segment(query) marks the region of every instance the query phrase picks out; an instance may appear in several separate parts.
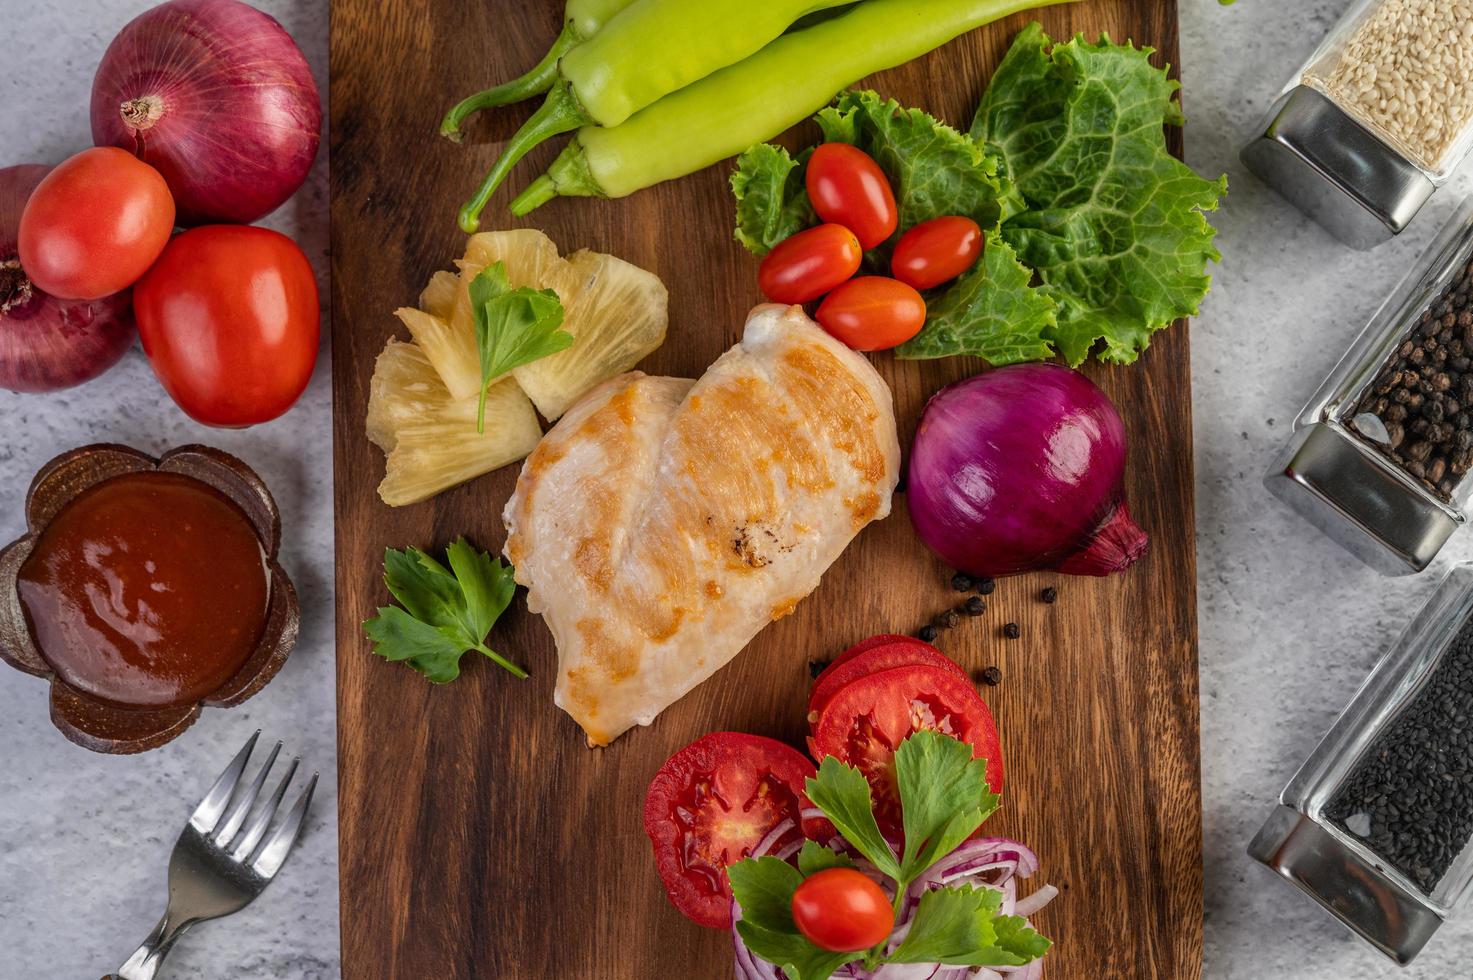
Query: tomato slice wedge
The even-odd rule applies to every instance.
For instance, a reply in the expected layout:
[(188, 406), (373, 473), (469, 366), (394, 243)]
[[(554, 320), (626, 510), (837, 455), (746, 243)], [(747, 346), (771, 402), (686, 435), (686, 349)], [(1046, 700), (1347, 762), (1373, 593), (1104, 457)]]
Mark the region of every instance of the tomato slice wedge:
[(830, 668), (839, 666), (848, 660), (877, 647), (898, 643), (922, 644), (925, 642), (914, 637), (898, 634), (879, 634), (859, 642), (845, 650), (830, 663)]
[(818, 676), (810, 697), (808, 716), (810, 723), (817, 719), (828, 702), (842, 687), (870, 673), (897, 667), (913, 665), (932, 666), (951, 671), (965, 678), (966, 674), (960, 666), (936, 648), (920, 640), (906, 637), (897, 637), (887, 642), (871, 645), (857, 653), (846, 651)]
[(879, 827), (889, 835), (899, 837), (903, 825), (894, 770), (894, 751), (914, 731), (930, 729), (946, 733), (972, 745), (974, 758), (986, 758), (989, 787), (997, 793), (1003, 785), (1003, 766), (996, 726), (989, 709), (965, 675), (938, 666), (910, 665), (872, 672), (845, 685), (830, 698), (813, 726), (808, 745), (815, 760), (830, 756), (859, 769), (870, 783)]
[[(644, 828), (651, 841), (657, 868), (670, 900), (681, 913), (698, 924), (713, 928), (730, 927), (731, 890), (725, 868), (746, 857), (783, 820), (793, 820), (792, 840), (801, 836), (801, 810), (810, 805), (804, 792), (805, 780), (815, 774), (814, 764), (794, 748), (772, 739), (743, 733), (719, 732), (703, 736), (671, 756), (656, 774), (649, 787), (644, 808)], [(805, 828), (819, 833), (828, 821), (819, 819)]]

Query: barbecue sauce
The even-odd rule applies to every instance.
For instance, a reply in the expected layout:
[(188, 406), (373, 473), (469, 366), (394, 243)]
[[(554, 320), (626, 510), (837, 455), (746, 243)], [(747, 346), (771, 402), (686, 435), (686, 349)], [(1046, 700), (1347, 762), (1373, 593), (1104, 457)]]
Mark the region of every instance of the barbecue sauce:
[(269, 597), (268, 570), (257, 532), (242, 510), (224, 494), (199, 480), (173, 473), (150, 471), (117, 476), (90, 488), (66, 505), (46, 526), (19, 572), (19, 596), (38, 649), (63, 682), (90, 697), (124, 707), (159, 708), (191, 704), (211, 694), (238, 671), (254, 650), (264, 628)]

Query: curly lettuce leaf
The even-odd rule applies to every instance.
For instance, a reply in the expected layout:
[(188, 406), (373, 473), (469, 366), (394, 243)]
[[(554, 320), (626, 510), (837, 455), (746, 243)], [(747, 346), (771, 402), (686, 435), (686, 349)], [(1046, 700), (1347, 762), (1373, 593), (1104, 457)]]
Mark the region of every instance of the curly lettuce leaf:
[(737, 169), (730, 176), (730, 186), (737, 205), (736, 239), (753, 254), (763, 256), (782, 240), (815, 223), (816, 219), (805, 189), (801, 164), (785, 148), (759, 142), (739, 156)]
[(1072, 365), (1081, 364), (1097, 341), (1103, 340), (1102, 360), (1131, 364), (1146, 347), (1152, 334), (1180, 317), (1195, 314), (1210, 285), (1206, 262), (1220, 260), (1205, 213), (1216, 209), (1227, 179), (1202, 179), (1166, 150), (1163, 124), (1182, 124), (1180, 105), (1172, 99), (1179, 84), (1148, 62), (1153, 49), (1111, 44), (1107, 37), (1092, 45), (1079, 38), (1055, 46), (1036, 22), (1020, 33), (985, 92), (970, 133), (1002, 159), (1004, 170), (1026, 200), (1027, 209), (1007, 220), (1002, 233), (1026, 264), (1037, 270), (1048, 295), (1059, 304), (1057, 322), (1045, 332)]

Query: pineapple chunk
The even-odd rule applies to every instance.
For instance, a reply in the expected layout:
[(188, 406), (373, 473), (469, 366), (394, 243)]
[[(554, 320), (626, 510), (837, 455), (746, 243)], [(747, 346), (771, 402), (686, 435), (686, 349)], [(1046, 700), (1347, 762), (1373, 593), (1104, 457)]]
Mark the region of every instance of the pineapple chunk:
[(633, 368), (638, 361), (661, 345), (666, 336), (668, 294), (659, 277), (614, 256), (580, 250), (553, 268), (542, 285), (556, 291), (566, 311), (562, 328), (574, 336), (572, 348), (513, 369), (513, 375), (547, 420), (557, 420), (580, 396), (599, 383)]
[(446, 271), (437, 271), (419, 297), (419, 308), (429, 314), (444, 320), (449, 320), (460, 285), (459, 277), (454, 273)]
[(437, 316), (412, 308), (401, 308), (395, 313), (409, 331), (414, 341), (439, 374), (442, 381), (455, 399), (475, 398), (479, 395), (481, 381), (479, 357), (473, 325), (468, 331), (458, 328), (453, 320), (449, 322)]
[(509, 282), (512, 287), (530, 286), (536, 288), (544, 288), (549, 270), (560, 263), (558, 248), (544, 233), (533, 229), (477, 233), (470, 237), (463, 258), (456, 264), (461, 268), (463, 280), (467, 282), (486, 267), (500, 261), (504, 263)]
[(487, 393), (484, 434), (476, 432), (477, 393), (466, 399), (455, 399), (441, 381), (429, 358), (415, 345), (391, 339), (377, 360), (371, 383), (367, 416), (367, 431), (370, 439), (387, 453), (386, 475), (378, 490), (386, 505), (399, 506), (424, 500), (448, 488), (529, 455), (542, 435), (530, 401), (510, 378), (492, 384)]
[(618, 258), (584, 250), (562, 260), (554, 243), (538, 230), (522, 229), (472, 235), (462, 258), (456, 262), (460, 272), (452, 293), (449, 273), (437, 273), (421, 297), (422, 311), (402, 310), (398, 313), (454, 398), (469, 398), (479, 391), (480, 369), (474, 317), (469, 298), (468, 284), (487, 266), (502, 261), (512, 287), (553, 288), (566, 310), (562, 328), (574, 337), (573, 348), (514, 369), (514, 376), (545, 418), (556, 421), (576, 399), (597, 384), (630, 369), (665, 340), (668, 296), (658, 277)]

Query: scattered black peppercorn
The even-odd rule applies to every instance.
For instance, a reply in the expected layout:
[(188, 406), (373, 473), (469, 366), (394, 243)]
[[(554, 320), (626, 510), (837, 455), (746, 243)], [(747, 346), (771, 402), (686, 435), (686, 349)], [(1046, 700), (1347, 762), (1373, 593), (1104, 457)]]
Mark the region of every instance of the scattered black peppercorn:
[(1043, 602), (1047, 604), (1052, 604), (1056, 602), (1058, 597), (1058, 593), (1055, 587), (1050, 586), (1043, 589), (1040, 597)]
[(953, 629), (960, 623), (960, 617), (958, 613), (955, 609), (948, 609), (943, 612), (938, 614), (933, 621), (933, 625), (939, 629)]
[(918, 633), (918, 638), (924, 642), (931, 643), (937, 638), (937, 628), (931, 625), (922, 626)]
[(999, 668), (995, 666), (990, 666), (979, 672), (979, 678), (981, 682), (989, 686), (997, 686), (1000, 682), (1002, 678), (1002, 674)]
[(974, 578), (962, 572), (957, 572), (952, 577), (950, 581), (951, 588), (958, 592), (966, 592), (971, 591), (975, 584)]
[(986, 602), (980, 596), (971, 596), (965, 602), (962, 607), (965, 613), (970, 616), (979, 616), (986, 612)]
[(830, 661), (826, 660), (808, 660), (808, 666), (811, 678), (816, 679), (829, 665)]
[(976, 592), (984, 596), (991, 595), (995, 589), (995, 583), (993, 579), (984, 577), (976, 580)]
[(1004, 636), (1010, 639), (1018, 639), (1021, 635), (1021, 630), (1019, 625), (1015, 622), (1009, 622), (1003, 626), (1003, 632)]

